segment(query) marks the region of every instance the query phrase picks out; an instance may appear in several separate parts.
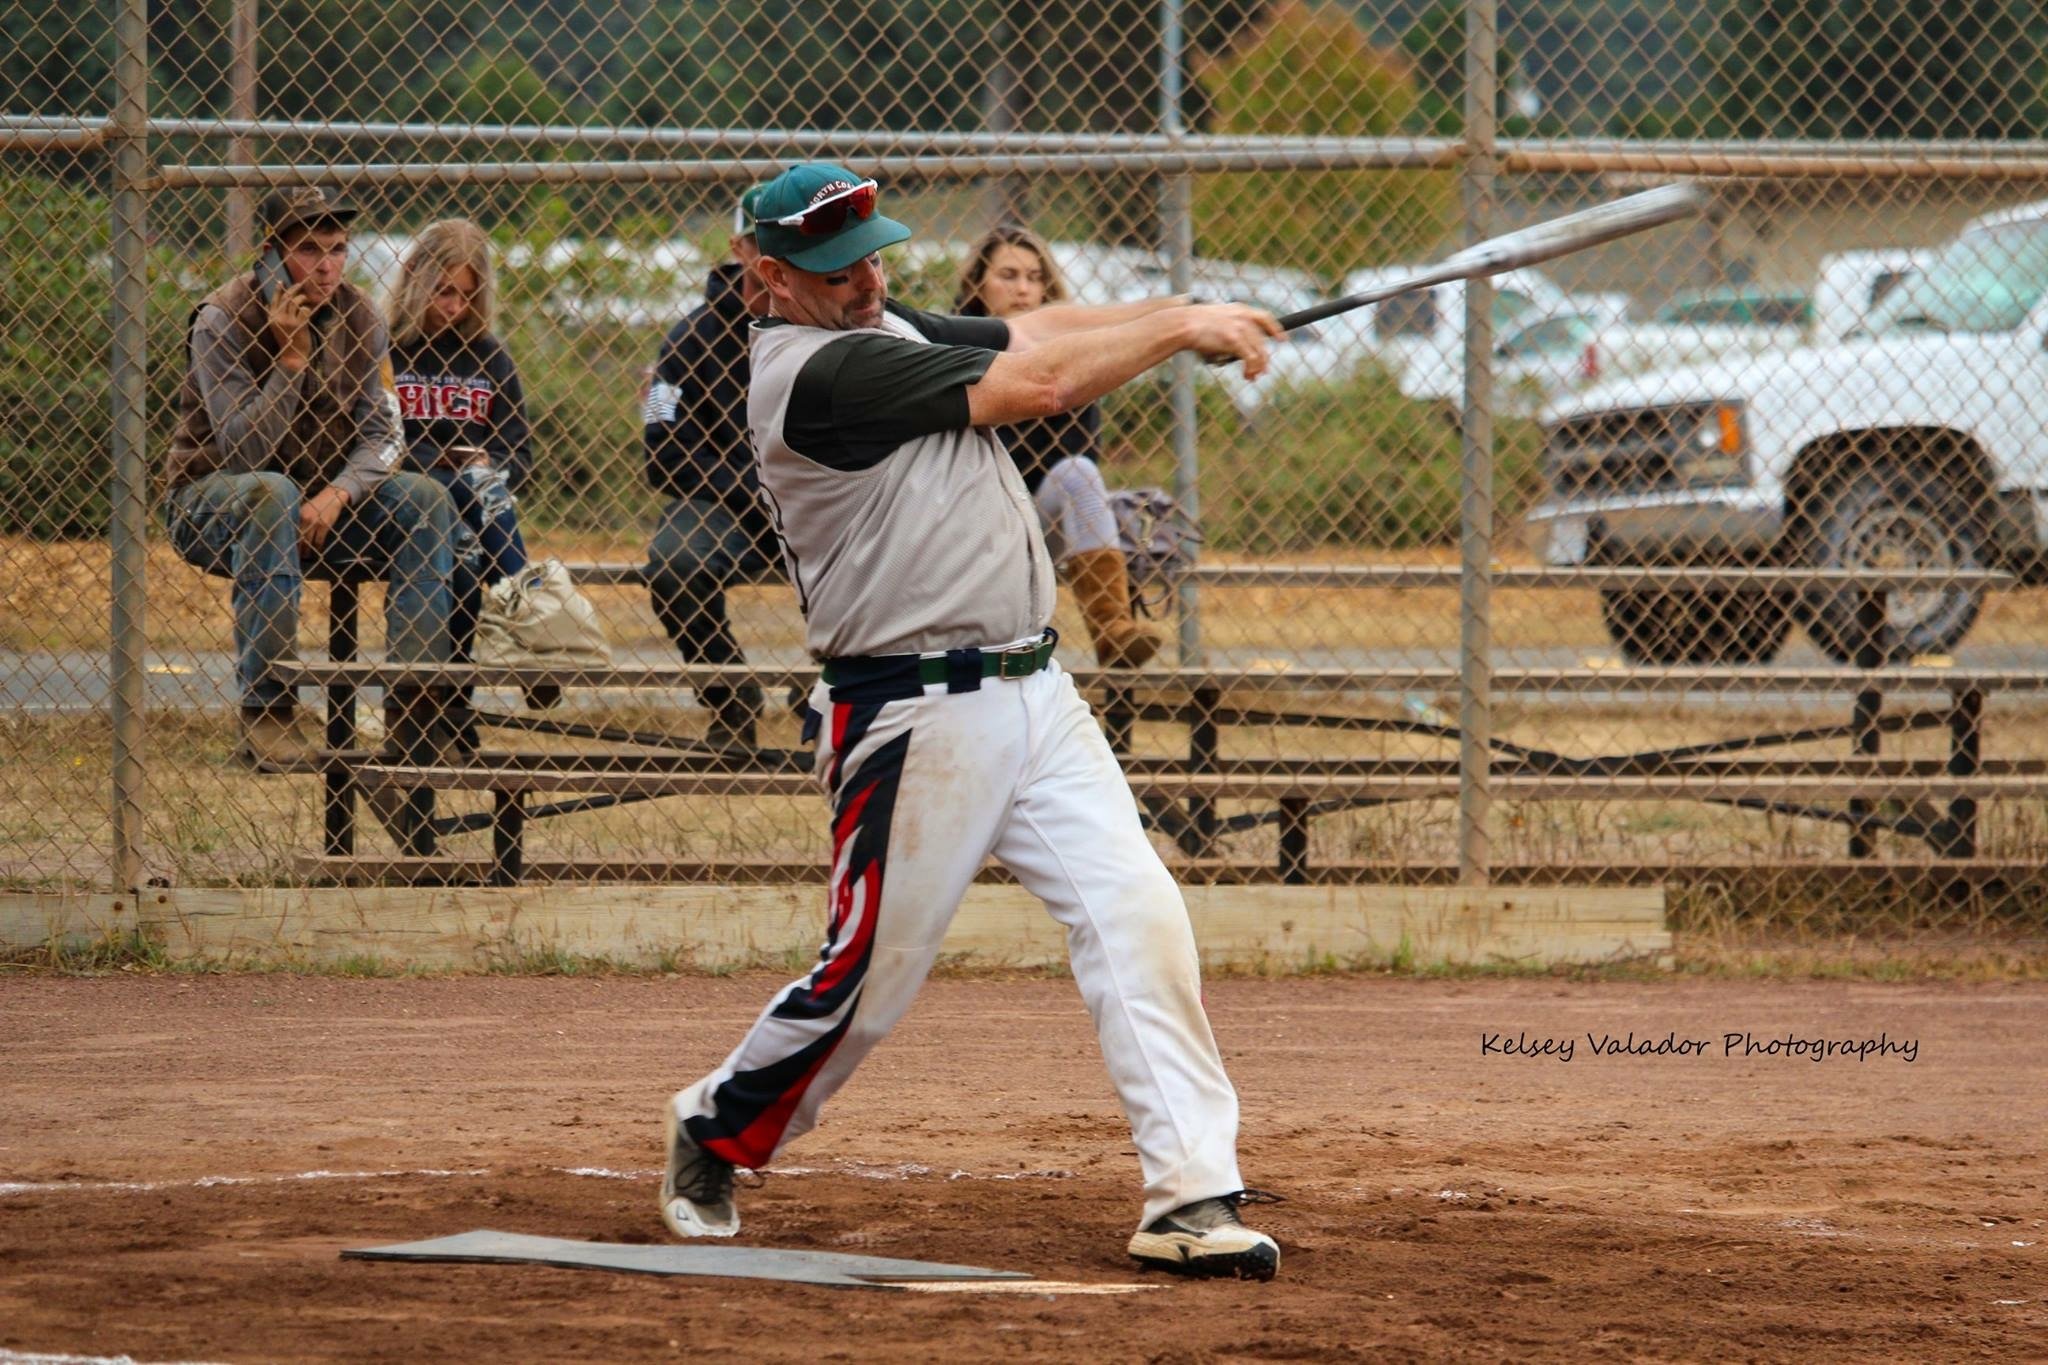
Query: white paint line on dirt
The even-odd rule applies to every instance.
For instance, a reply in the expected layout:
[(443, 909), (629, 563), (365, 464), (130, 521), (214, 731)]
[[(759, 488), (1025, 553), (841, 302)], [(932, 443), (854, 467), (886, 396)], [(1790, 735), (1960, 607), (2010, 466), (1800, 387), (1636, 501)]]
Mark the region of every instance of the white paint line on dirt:
[(1060, 1281), (926, 1281), (898, 1283), (895, 1287), (921, 1293), (975, 1293), (1051, 1295), (1117, 1295), (1163, 1289), (1164, 1285), (1129, 1283), (1110, 1283), (1096, 1284)]
[(208, 1365), (204, 1362), (144, 1362), (125, 1355), (109, 1357), (43, 1353), (18, 1353), (0, 1347), (0, 1365)]
[[(359, 1180), (421, 1177), (432, 1178), (476, 1177), (488, 1174), (486, 1169), (457, 1170), (422, 1169), (343, 1172), (319, 1170), (273, 1176), (238, 1176), (216, 1175), (173, 1181), (116, 1182), (90, 1181), (0, 1182), (0, 1196), (34, 1193), (149, 1191), (168, 1189), (271, 1184), (323, 1180)], [(0, 1358), (0, 1365), (6, 1365), (4, 1358)]]
[[(424, 1178), (477, 1178), (492, 1174), (489, 1168), (356, 1171), (317, 1170), (280, 1175), (251, 1176), (213, 1175), (170, 1181), (0, 1181), (0, 1196), (51, 1193), (128, 1192), (288, 1183), (301, 1181)], [(782, 1177), (846, 1175), (868, 1180), (905, 1180), (935, 1174), (933, 1168), (917, 1163), (880, 1165), (850, 1162), (827, 1168), (794, 1166), (766, 1168), (764, 1174)], [(1073, 1179), (1072, 1171), (1047, 1169), (1027, 1171), (987, 1173), (955, 1170), (943, 1177), (949, 1180), (990, 1180)], [(556, 1172), (578, 1177), (637, 1181), (661, 1177), (658, 1169), (620, 1171), (602, 1167), (551, 1168)], [(0, 1365), (13, 1365), (1, 1356)]]

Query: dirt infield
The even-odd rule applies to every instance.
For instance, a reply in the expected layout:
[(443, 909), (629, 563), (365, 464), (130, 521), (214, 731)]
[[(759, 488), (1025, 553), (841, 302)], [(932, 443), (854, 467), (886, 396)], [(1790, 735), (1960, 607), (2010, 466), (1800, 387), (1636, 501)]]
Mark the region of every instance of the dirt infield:
[[(1136, 1161), (1070, 981), (941, 979), (806, 1138), (741, 1199), (748, 1242), (1021, 1268), (1049, 1279), (1167, 1286), (1119, 1298), (844, 1290), (516, 1267), (343, 1263), (339, 1250), (487, 1228), (596, 1240), (654, 1241), (660, 1098), (714, 1063), (778, 982), (768, 977), (376, 980), (275, 976), (0, 979), (0, 1350), (175, 1360), (909, 1359), (1003, 1357), (1134, 1359), (2034, 1357), (2048, 1338), (2048, 985), (1824, 982), (1307, 979), (1213, 981), (1208, 1005), (1244, 1102), (1244, 1176), (1290, 1201), (1255, 1213), (1284, 1246), (1281, 1277), (1267, 1286), (1136, 1277), (1121, 1251), (1136, 1213)], [(1723, 1055), (1728, 1035), (1912, 1043), (1914, 1059)], [(1644, 1041), (1707, 1039), (1704, 1055), (1593, 1056), (1588, 1034)]]

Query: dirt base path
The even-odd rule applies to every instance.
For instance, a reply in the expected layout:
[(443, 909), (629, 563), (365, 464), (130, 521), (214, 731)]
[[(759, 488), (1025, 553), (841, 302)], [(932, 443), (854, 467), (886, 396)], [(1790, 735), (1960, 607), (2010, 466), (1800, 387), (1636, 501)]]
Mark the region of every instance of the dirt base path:
[[(1242, 1096), (1244, 1176), (1290, 1202), (1251, 1211), (1284, 1247), (1273, 1284), (1191, 1283), (1135, 1275), (1122, 1250), (1136, 1214), (1136, 1161), (1071, 982), (940, 980), (807, 1136), (742, 1201), (747, 1242), (1022, 1268), (1049, 1279), (1167, 1286), (1123, 1297), (915, 1294), (530, 1268), (343, 1263), (339, 1250), (487, 1228), (593, 1240), (657, 1242), (658, 1107), (665, 1093), (716, 1063), (779, 982), (768, 978), (367, 980), (245, 976), (0, 980), (0, 1349), (173, 1361), (506, 1359), (1068, 1359), (2033, 1358), (2048, 1339), (2048, 986), (1712, 981), (1577, 984), (1546, 981), (1222, 980), (1209, 986), (1210, 1013)], [(1915, 1059), (1723, 1055), (1728, 1034), (1911, 1043)], [(1594, 1056), (1588, 1035), (1637, 1040), (1707, 1039), (1704, 1055)], [(1482, 1052), (1495, 1034), (1552, 1054)]]

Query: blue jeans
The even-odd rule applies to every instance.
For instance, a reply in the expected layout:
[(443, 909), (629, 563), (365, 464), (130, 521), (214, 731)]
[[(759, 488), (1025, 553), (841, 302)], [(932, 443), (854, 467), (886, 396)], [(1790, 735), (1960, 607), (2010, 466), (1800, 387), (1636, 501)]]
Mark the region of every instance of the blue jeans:
[[(707, 498), (677, 498), (666, 507), (650, 547), (646, 572), (655, 612), (686, 663), (724, 664), (746, 662), (729, 625), (725, 589), (731, 582), (755, 580), (772, 569), (773, 534), (758, 525), (752, 527), (721, 502)], [(707, 689), (714, 704), (727, 689)]]
[(417, 474), (393, 474), (366, 501), (346, 507), (318, 556), (303, 555), (299, 537), (301, 489), (283, 473), (210, 474), (173, 491), (166, 500), (166, 520), (174, 548), (186, 562), (210, 574), (231, 577), (237, 680), (244, 709), (286, 709), (295, 701), (288, 686), (267, 676), (270, 664), (295, 652), (302, 573), (334, 579), (357, 565), (375, 565), (390, 585), (386, 600), (387, 656), (393, 662), (447, 662), (452, 656), (449, 627), (457, 518), (448, 496), (433, 481)]
[(483, 465), (472, 465), (459, 469), (436, 467), (426, 473), (447, 491), (459, 516), (476, 538), (481, 553), (474, 569), (481, 583), (489, 584), (522, 571), (528, 565), (528, 554), (519, 529), (515, 510), (516, 504), (505, 470)]

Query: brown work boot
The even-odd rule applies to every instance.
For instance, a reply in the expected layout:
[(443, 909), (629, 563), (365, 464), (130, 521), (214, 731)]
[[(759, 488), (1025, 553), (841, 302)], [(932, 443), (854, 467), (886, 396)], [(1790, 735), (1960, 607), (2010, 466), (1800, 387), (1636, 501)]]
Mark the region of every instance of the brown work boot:
[(1164, 641), (1157, 629), (1134, 618), (1131, 607), (1130, 583), (1124, 556), (1119, 549), (1106, 549), (1074, 553), (1066, 560), (1070, 584), (1079, 603), (1100, 667), (1141, 667), (1156, 655)]
[(271, 709), (242, 709), (239, 721), (240, 740), (236, 752), (237, 760), (253, 768), (285, 766), (308, 761), (316, 757), (321, 747), (320, 741), (304, 724), (296, 708), (275, 708)]

